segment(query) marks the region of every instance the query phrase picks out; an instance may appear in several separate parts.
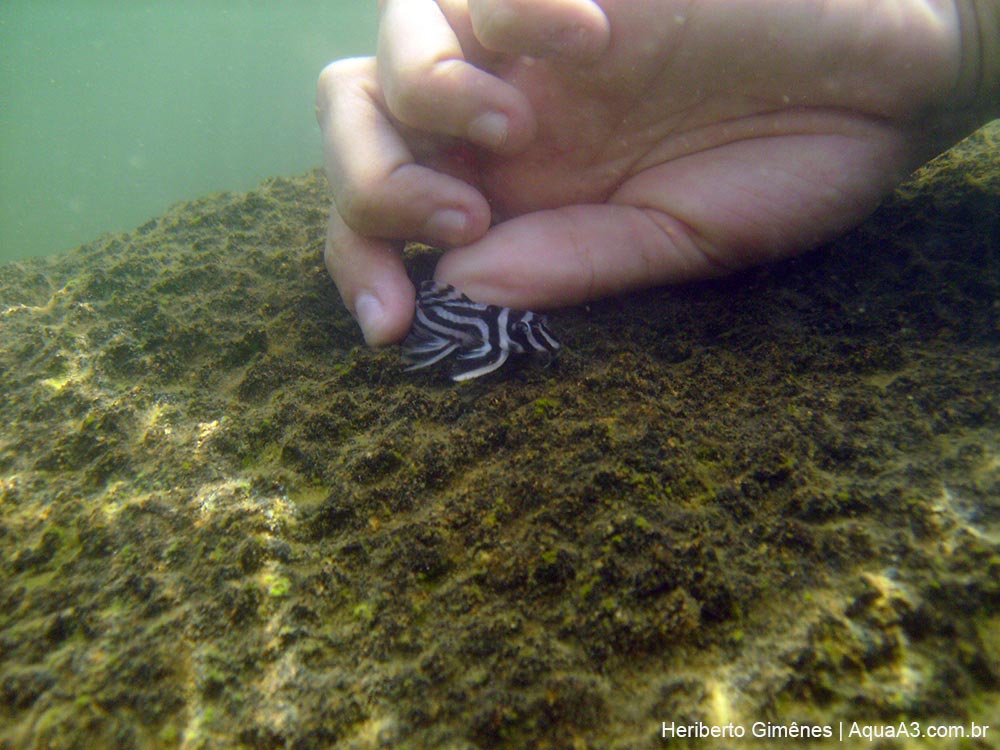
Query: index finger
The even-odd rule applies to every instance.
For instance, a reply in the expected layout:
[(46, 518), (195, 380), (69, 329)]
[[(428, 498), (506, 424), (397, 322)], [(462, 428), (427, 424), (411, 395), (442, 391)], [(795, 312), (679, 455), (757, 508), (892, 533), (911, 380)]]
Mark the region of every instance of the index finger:
[(402, 123), (426, 133), (462, 139), (501, 154), (513, 154), (525, 147), (535, 133), (535, 119), (531, 106), (524, 95), (515, 87), (469, 62), (458, 36), (451, 23), (462, 24), (466, 19), (445, 17), (437, 3), (430, 0), (387, 0), (382, 7), (377, 55), (379, 80), (389, 112)]
[(324, 139), (324, 163), (338, 213), (352, 230), (364, 236), (401, 239), (420, 239), (431, 242), (453, 244), (470, 241), (485, 232), (490, 220), (489, 206), (478, 190), (462, 180), (419, 164), (401, 134), (386, 115), (375, 76), (375, 61), (370, 58), (340, 60), (325, 69), (320, 79), (317, 111)]

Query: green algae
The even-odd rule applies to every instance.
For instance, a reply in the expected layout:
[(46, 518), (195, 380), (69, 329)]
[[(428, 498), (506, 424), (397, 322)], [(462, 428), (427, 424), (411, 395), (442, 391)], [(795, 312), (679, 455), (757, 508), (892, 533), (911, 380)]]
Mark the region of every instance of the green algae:
[(289, 578), (275, 573), (268, 573), (263, 576), (261, 582), (268, 596), (279, 598), (288, 596), (291, 592), (292, 584)]
[[(987, 722), (1000, 711), (999, 507), (1000, 187), (995, 127), (923, 170), (862, 227), (813, 255), (717, 282), (636, 294), (551, 316), (567, 351), (547, 369), (526, 364), (456, 389), (441, 372), (403, 373), (395, 351), (366, 349), (321, 265), (327, 195), (319, 174), (268, 181), (250, 195), (215, 195), (179, 207), (129, 234), (106, 236), (65, 256), (5, 265), (0, 283), (0, 419), (0, 564), (6, 585), (0, 591), (0, 744), (5, 747), (242, 748), (308, 747), (617, 748), (693, 745), (660, 737), (661, 722)], [(415, 275), (428, 275), (435, 255), (419, 246), (406, 252)]]

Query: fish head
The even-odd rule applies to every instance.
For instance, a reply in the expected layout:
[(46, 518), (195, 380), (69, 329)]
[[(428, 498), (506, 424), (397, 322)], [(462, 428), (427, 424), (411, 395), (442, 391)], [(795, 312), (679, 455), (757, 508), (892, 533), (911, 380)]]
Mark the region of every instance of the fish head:
[(525, 312), (520, 314), (517, 320), (511, 321), (509, 337), (512, 350), (520, 353), (545, 352), (552, 356), (557, 353), (561, 345), (548, 327), (545, 316), (532, 312)]

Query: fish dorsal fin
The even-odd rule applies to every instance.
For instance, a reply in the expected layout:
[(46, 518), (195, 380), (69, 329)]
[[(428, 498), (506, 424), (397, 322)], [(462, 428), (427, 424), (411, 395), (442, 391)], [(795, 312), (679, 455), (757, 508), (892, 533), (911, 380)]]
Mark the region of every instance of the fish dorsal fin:
[(418, 301), (422, 304), (428, 304), (448, 302), (462, 302), (473, 303), (470, 299), (451, 285), (440, 284), (432, 280), (428, 280), (421, 283), (418, 295)]

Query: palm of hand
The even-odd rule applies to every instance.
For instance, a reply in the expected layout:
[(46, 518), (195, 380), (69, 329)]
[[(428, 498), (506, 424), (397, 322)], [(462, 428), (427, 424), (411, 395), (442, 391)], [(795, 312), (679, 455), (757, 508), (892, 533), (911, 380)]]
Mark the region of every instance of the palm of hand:
[[(808, 54), (774, 45), (771, 31), (750, 32), (746, 47), (718, 56), (718, 44), (699, 39), (698, 19), (670, 19), (658, 25), (645, 17), (627, 47), (612, 49), (595, 66), (565, 65), (537, 59), (492, 57), (493, 71), (525, 93), (538, 117), (538, 133), (528, 148), (514, 157), (498, 158), (481, 152), (475, 181), (491, 203), (495, 219), (509, 219), (482, 242), (445, 256), (440, 273), (474, 294), (477, 282), (495, 289), (499, 275), (509, 280), (510, 295), (525, 305), (579, 301), (637, 286), (637, 277), (654, 284), (710, 275), (810, 248), (858, 223), (903, 176), (927, 156), (903, 118), (925, 105), (951, 71), (943, 62), (936, 76), (901, 81), (897, 65), (926, 53), (936, 42), (939, 59), (947, 59), (946, 36), (933, 24), (913, 34), (891, 36), (906, 48), (882, 51), (887, 63), (873, 73), (871, 65), (831, 65), (822, 40), (831, 48), (843, 43), (816, 29), (816, 50)], [(504, 253), (481, 252), (496, 240), (505, 243)], [(545, 274), (535, 273), (540, 253), (547, 258)], [(842, 34), (846, 19), (828, 19)], [(873, 25), (858, 18), (854, 25)]]

